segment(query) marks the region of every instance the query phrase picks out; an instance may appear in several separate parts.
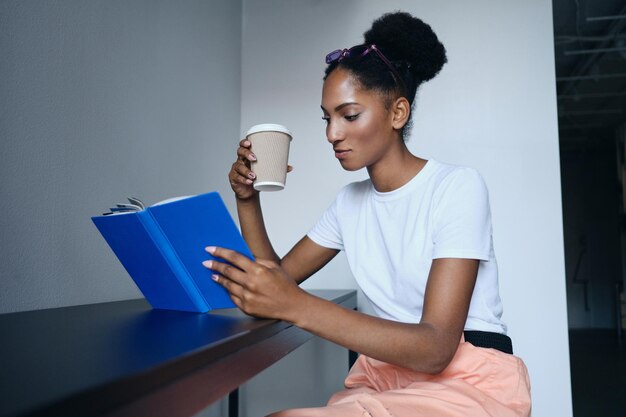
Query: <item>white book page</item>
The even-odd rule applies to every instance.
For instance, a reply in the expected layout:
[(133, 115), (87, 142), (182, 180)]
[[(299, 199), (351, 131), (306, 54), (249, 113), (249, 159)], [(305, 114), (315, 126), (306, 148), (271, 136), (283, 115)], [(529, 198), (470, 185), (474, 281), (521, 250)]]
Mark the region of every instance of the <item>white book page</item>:
[(181, 200), (188, 198), (193, 197), (193, 195), (190, 195), (186, 196), (182, 196), (170, 198), (156, 203), (151, 206), (152, 207), (154, 207), (169, 203)]

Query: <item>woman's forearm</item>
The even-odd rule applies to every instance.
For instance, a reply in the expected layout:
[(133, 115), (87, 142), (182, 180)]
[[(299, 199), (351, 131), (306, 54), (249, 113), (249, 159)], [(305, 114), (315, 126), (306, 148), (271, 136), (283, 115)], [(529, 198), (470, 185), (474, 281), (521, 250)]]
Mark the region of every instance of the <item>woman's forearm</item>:
[(347, 309), (322, 299), (307, 294), (306, 299), (291, 321), (300, 328), (352, 350), (366, 355), (372, 358), (422, 372), (434, 374), (441, 372), (449, 363), (457, 349), (460, 338), (460, 332), (441, 329), (428, 323), (412, 324), (396, 322), (367, 315)]
[(243, 237), (251, 250), (255, 258), (270, 260), (280, 263), (280, 258), (274, 250), (270, 241), (265, 227), (258, 192), (257, 194), (245, 200), (236, 199), (237, 203), (237, 210)]
[(297, 304), (293, 304), (285, 314), (286, 318), (306, 330), (350, 349), (380, 360), (427, 373), (437, 373), (443, 370), (452, 359), (458, 347), (466, 321), (479, 265), (479, 261), (474, 259), (442, 258), (433, 260), (425, 292), (420, 324), (402, 323), (369, 316), (349, 310), (307, 294), (300, 297)]

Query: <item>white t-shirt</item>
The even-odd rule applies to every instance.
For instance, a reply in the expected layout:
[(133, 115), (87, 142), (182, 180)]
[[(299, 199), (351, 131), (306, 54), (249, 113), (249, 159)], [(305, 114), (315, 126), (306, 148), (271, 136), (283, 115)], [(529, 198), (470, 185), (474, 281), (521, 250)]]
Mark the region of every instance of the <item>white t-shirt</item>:
[(502, 307), (499, 295), (497, 264), (493, 248), (491, 218), (487, 188), (480, 174), (474, 169), (455, 166), (429, 160), (420, 172), (406, 184), (392, 192), (377, 192), (369, 179), (349, 184), (340, 191), (332, 205), (328, 208), (307, 236), (321, 246), (345, 251), (352, 272), (358, 284), (379, 317), (402, 322), (416, 323), (421, 320), (426, 283), (433, 258), (463, 258), (480, 260), (477, 279), (464, 329), (506, 333), (506, 325), (501, 321)]

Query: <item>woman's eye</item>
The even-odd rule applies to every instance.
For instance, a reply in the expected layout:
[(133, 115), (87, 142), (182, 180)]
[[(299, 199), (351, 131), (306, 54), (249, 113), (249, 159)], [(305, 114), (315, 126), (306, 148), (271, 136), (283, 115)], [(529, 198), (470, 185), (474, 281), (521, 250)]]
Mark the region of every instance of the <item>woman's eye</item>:
[(359, 114), (354, 114), (356, 115), (348, 115), (344, 116), (345, 119), (350, 122), (356, 120), (359, 116)]

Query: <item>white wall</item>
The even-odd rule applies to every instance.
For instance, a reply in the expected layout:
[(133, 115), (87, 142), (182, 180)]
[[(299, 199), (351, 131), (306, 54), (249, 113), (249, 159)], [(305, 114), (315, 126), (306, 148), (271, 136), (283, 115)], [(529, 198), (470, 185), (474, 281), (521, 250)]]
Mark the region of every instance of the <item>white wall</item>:
[[(343, 184), (366, 177), (365, 172), (345, 173), (337, 163), (325, 138), (319, 105), (325, 54), (330, 51), (360, 43), (363, 33), (381, 13), (398, 9), (406, 10), (422, 18), (432, 26), (447, 48), (449, 61), (437, 78), (424, 86), (419, 94), (410, 149), (420, 156), (475, 167), (482, 173), (489, 187), (493, 216), (495, 250), (499, 260), (502, 298), (505, 306), (504, 318), (509, 326), (516, 354), (524, 358), (529, 368), (533, 386), (534, 416), (572, 415), (571, 404), (563, 248), (563, 240), (554, 69), (551, 4), (550, 0), (461, 2), (455, 1), (334, 1), (244, 0), (243, 19), (242, 100), (241, 133), (253, 124), (267, 122), (286, 124), (294, 133), (290, 163), (295, 167), (283, 192), (263, 195), (266, 222), (277, 251), (284, 253), (309, 229)], [(345, 260), (340, 257), (305, 284), (311, 288), (336, 288), (355, 287)]]
[(227, 0), (159, 1), (19, 1), (5, 0), (0, 3), (0, 209), (0, 313), (140, 297), (139, 292), (89, 219), (131, 194), (151, 203), (173, 196), (229, 189), (226, 174), (228, 166), (226, 139), (238, 136), (240, 117), (241, 3)]

